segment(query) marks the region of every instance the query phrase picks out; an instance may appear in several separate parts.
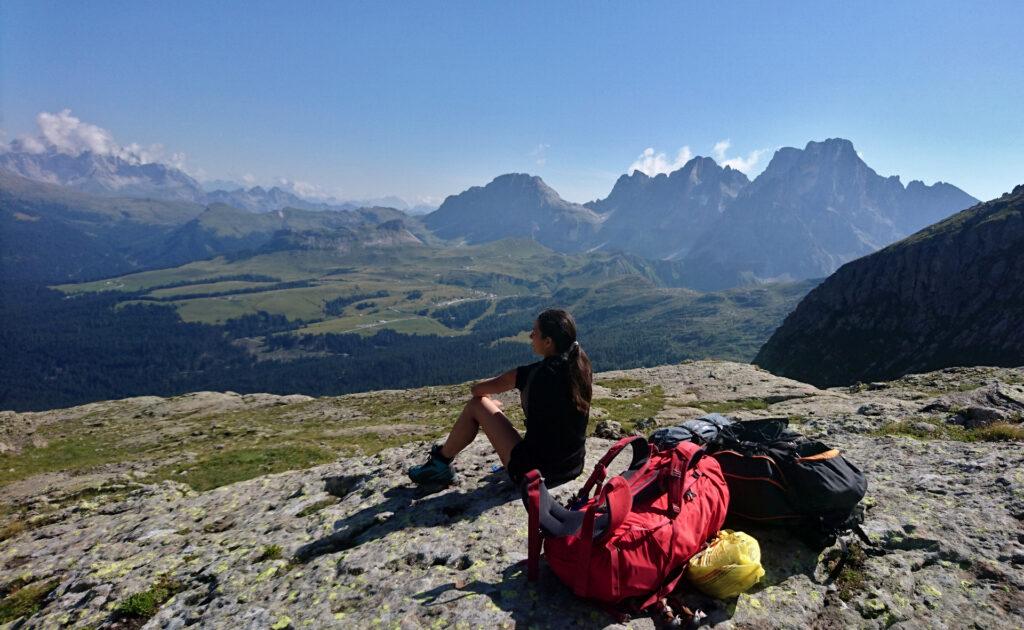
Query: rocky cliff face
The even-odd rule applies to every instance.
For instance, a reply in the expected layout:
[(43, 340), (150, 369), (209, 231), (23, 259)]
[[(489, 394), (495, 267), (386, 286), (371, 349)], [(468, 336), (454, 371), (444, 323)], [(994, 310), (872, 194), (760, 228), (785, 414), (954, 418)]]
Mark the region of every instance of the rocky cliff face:
[(1024, 186), (1019, 186), (1011, 193), (968, 209), (876, 253), (847, 264), (808, 294), (759, 352), (754, 362), (776, 373), (823, 385), (888, 378), (901, 374), (956, 365), (1024, 365), (1024, 271)]
[(620, 177), (607, 198), (586, 204), (590, 208), (606, 216), (597, 239), (600, 243), (654, 259), (681, 259), (719, 218), (725, 208), (749, 182), (744, 174), (727, 167), (723, 169), (711, 158), (696, 157), (672, 173), (650, 177), (638, 171)]
[[(271, 474), (278, 461), (254, 459), (252, 447), (263, 438), (282, 445), (297, 439), (310, 446), (346, 436), (351, 445), (373, 432), (379, 446), (440, 435), (464, 398), (464, 386), (320, 398), (201, 393), (169, 399), (145, 397), (40, 413), (3, 413), (0, 465), (4, 512), (0, 551), (0, 619), (21, 627), (215, 627), (266, 628), (333, 627), (615, 627), (603, 612), (575, 598), (544, 566), (536, 586), (525, 581), (526, 516), (515, 490), (492, 466), (498, 462), (482, 437), (457, 459), (461, 483), (430, 495), (406, 483), (402, 469), (425, 454), (426, 443), (414, 442), (367, 454), (329, 457), (316, 467)], [(1024, 370), (986, 368), (952, 369), (859, 388), (823, 390), (742, 364), (706, 361), (597, 375), (594, 414), (648, 430), (715, 409), (743, 417), (788, 416), (798, 429), (836, 446), (864, 470), (869, 480), (865, 529), (883, 554), (857, 557), (836, 583), (826, 584), (832, 549), (820, 557), (782, 531), (745, 529), (761, 542), (765, 579), (732, 603), (687, 596), (706, 611), (713, 627), (975, 627), (1016, 628), (1024, 624), (1024, 457), (1018, 444), (974, 441), (984, 435), (947, 421), (966, 398), (1019, 424), (1019, 412), (992, 391), (1020, 391)], [(232, 465), (244, 480), (207, 490), (210, 472)], [(90, 460), (66, 473), (72, 462), (56, 462), (64, 442), (78, 444), (76, 456)], [(611, 442), (593, 437), (588, 442), (588, 469)], [(580, 480), (555, 491), (561, 498), (579, 488)], [(629, 627), (653, 628), (652, 619), (640, 618)]]
[(759, 281), (826, 277), (844, 263), (874, 251), (977, 201), (957, 188), (941, 183), (930, 187), (914, 181), (905, 189), (897, 177), (881, 177), (860, 159), (850, 141), (838, 138), (808, 143), (805, 149), (783, 148), (778, 151), (765, 171), (740, 193), (684, 260), (689, 285), (700, 290), (712, 290)]

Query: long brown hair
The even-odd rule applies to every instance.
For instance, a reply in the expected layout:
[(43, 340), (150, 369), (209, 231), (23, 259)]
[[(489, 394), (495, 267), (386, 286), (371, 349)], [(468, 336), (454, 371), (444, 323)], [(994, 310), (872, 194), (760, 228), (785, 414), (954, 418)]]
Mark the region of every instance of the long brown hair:
[(556, 351), (567, 361), (571, 397), (578, 410), (582, 413), (589, 413), (592, 396), (592, 370), (589, 358), (577, 341), (577, 331), (574, 319), (568, 312), (562, 309), (547, 309), (537, 317), (538, 328), (542, 336), (553, 339)]

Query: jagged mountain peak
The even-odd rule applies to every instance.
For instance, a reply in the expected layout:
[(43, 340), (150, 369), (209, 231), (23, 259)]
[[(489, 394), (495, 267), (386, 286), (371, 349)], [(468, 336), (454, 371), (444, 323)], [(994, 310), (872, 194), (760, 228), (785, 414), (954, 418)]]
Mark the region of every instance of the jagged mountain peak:
[(739, 194), (688, 257), (690, 283), (695, 289), (712, 290), (753, 282), (825, 277), (847, 261), (866, 255), (954, 212), (978, 201), (950, 184), (903, 186), (898, 176), (881, 177), (860, 158), (850, 140), (830, 138), (823, 141), (810, 141), (803, 150), (787, 146), (777, 151), (765, 171)]
[(851, 157), (855, 157), (859, 158), (852, 142), (847, 139), (837, 137), (835, 138), (829, 138), (823, 141), (809, 141), (806, 145), (804, 151), (811, 153), (816, 153), (845, 158)]

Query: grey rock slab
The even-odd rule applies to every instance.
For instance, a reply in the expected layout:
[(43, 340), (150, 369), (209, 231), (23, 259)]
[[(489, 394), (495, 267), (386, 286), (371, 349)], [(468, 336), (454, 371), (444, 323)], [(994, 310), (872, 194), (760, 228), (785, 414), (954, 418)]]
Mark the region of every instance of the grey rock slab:
[[(66, 506), (54, 514), (55, 520), (0, 541), (0, 586), (18, 579), (57, 579), (60, 585), (26, 627), (98, 626), (109, 622), (112, 607), (166, 575), (181, 582), (183, 590), (165, 603), (147, 627), (423, 627), (616, 627), (604, 612), (574, 597), (543, 562), (538, 584), (525, 581), (526, 515), (518, 494), (502, 471), (491, 472), (498, 460), (482, 436), (456, 460), (460, 483), (433, 493), (411, 486), (403, 469), (422, 458), (429, 445), (417, 443), (307, 469), (263, 476), (201, 493), (171, 481), (141, 487), (107, 504)], [(841, 589), (825, 584), (828, 571), (818, 552), (799, 544), (787, 530), (746, 529), (760, 541), (765, 580), (731, 603), (699, 600), (714, 628), (892, 627), (1022, 627), (1024, 603), (1024, 457), (1018, 443), (970, 443), (877, 436), (870, 432), (883, 422), (913, 418), (938, 386), (954, 389), (963, 372), (926, 375), (860, 391), (819, 390), (742, 365), (717, 362), (696, 363), (603, 374), (637, 379), (665, 388), (667, 411), (685, 417), (684, 399), (723, 400), (787, 396), (765, 409), (744, 411), (742, 416), (799, 415), (795, 427), (823, 438), (861, 468), (868, 478), (865, 530), (883, 553), (866, 557), (863, 585), (841, 600)], [(612, 442), (591, 437), (587, 453), (588, 472)], [(562, 501), (581, 486), (583, 477), (552, 491)], [(857, 409), (872, 403), (884, 411), (880, 416), (859, 415)], [(651, 618), (630, 621), (630, 628), (654, 628)], [(64, 496), (40, 487), (32, 499)], [(628, 453), (610, 468), (625, 469)], [(275, 544), (282, 550), (279, 559), (267, 553)], [(110, 479), (131, 479), (122, 470)], [(135, 412), (120, 400), (121, 413)], [(146, 398), (148, 409), (161, 404)]]

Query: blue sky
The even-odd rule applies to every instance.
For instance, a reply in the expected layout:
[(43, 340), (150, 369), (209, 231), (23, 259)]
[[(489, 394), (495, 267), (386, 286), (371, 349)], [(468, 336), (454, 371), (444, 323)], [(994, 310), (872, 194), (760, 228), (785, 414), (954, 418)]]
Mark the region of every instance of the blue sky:
[(277, 2), (0, 2), (0, 125), (8, 140), (37, 133), (37, 115), (66, 110), (86, 128), (106, 130), (118, 144), (162, 145), (167, 155), (183, 152), (185, 168), (201, 176), (272, 184), (281, 177), (344, 198), (396, 195), (437, 200), (510, 171), (537, 173), (569, 200), (581, 202), (600, 197), (649, 149), (648, 170), (671, 168), (681, 155), (711, 155), (758, 174), (775, 149), (838, 136), (851, 139), (867, 163), (881, 174), (954, 183), (980, 199), (992, 198), (1024, 181), (1024, 2), (840, 2), (717, 3)]

